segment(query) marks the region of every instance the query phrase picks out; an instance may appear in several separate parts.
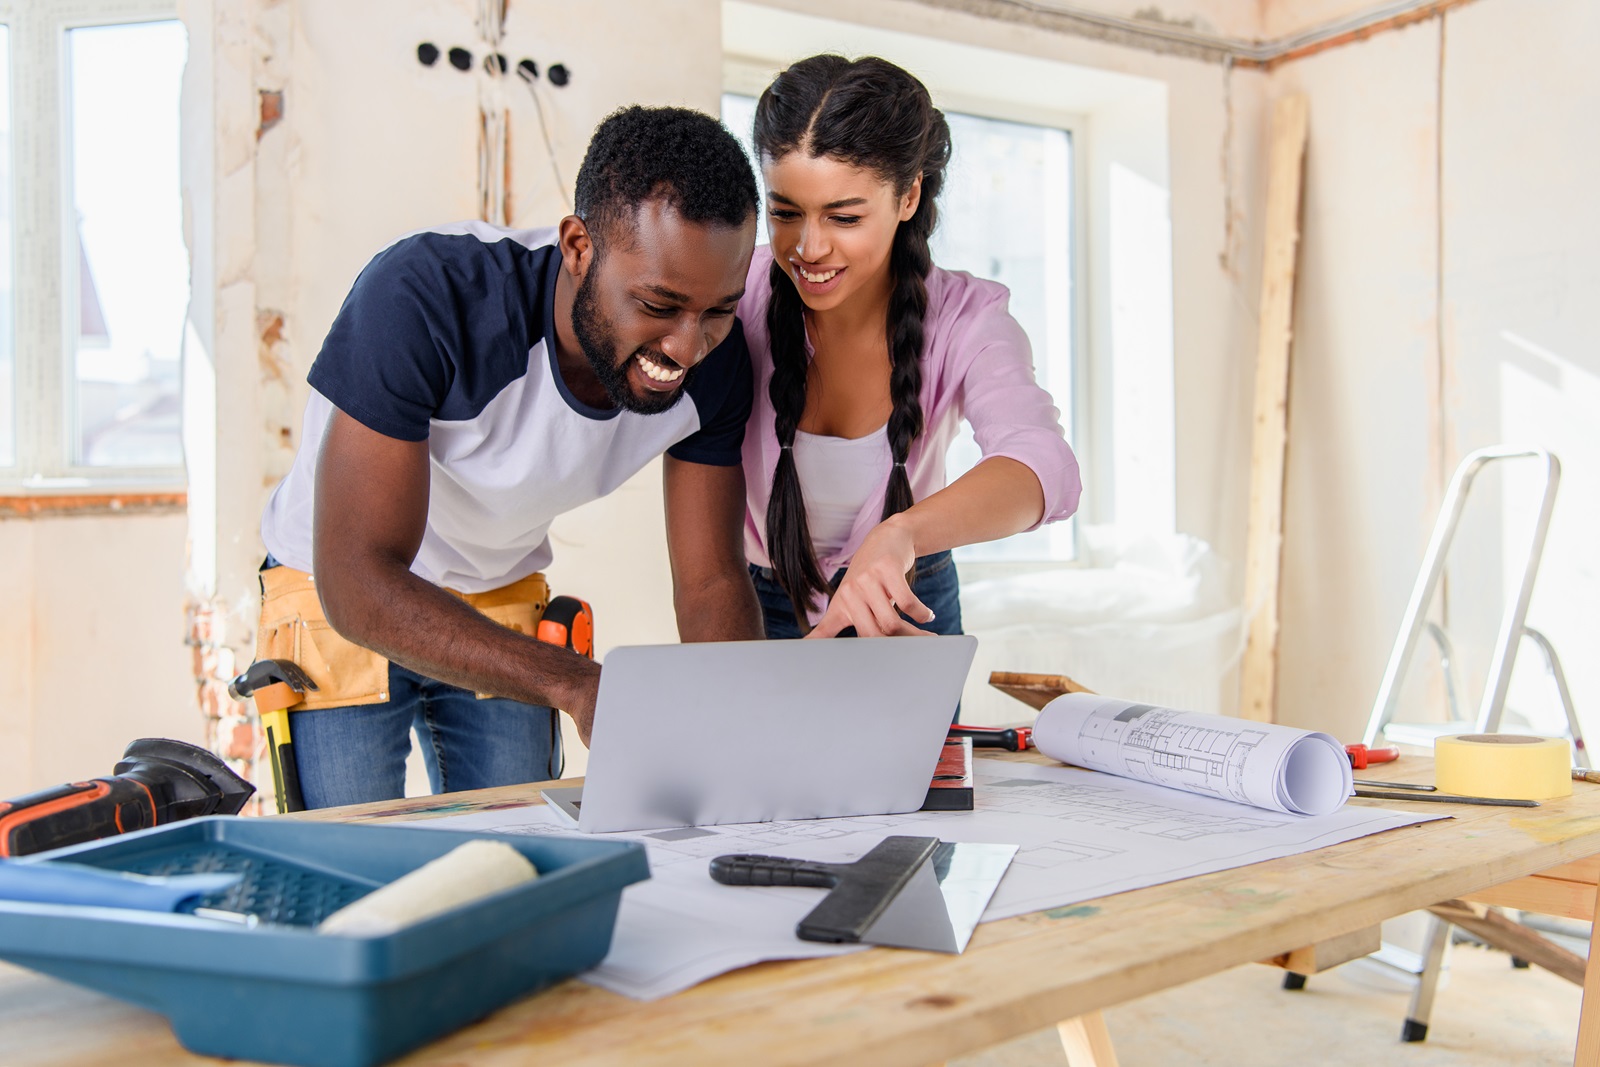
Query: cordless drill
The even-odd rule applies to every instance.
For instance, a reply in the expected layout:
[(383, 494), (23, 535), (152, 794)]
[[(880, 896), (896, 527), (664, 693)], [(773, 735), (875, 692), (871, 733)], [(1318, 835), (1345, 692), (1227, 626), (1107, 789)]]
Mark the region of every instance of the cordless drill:
[(213, 753), (185, 742), (159, 738), (133, 740), (109, 777), (66, 783), (0, 803), (0, 857), (15, 857), (205, 815), (238, 813), (255, 790)]

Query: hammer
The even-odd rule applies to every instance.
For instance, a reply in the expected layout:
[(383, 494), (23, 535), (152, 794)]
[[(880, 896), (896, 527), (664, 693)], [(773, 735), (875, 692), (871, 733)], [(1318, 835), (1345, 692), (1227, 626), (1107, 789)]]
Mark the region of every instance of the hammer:
[(281, 659), (257, 660), (230, 683), (228, 691), (233, 698), (242, 701), (253, 698), (263, 725), (270, 757), (279, 813), (305, 810), (289, 726), (290, 707), (303, 701), (305, 692), (318, 690), (317, 684), (293, 661)]

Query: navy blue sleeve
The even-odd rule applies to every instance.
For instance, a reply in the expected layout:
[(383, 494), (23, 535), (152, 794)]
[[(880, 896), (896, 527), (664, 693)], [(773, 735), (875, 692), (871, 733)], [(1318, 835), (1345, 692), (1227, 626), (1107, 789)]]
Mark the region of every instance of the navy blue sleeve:
[(736, 319), (729, 335), (696, 370), (686, 388), (699, 413), (700, 429), (667, 449), (667, 453), (676, 459), (709, 465), (730, 466), (739, 464), (746, 425), (752, 411), (753, 389), (751, 363), (741, 324)]
[(361, 272), (335, 320), (308, 375), (308, 383), (342, 411), (376, 432), (404, 441), (426, 440), (431, 419), (460, 420), (474, 417), (507, 383), (526, 373), (528, 348), (542, 332), (540, 290), (543, 257), (509, 241), (486, 243), (471, 235), (422, 234), (405, 238), (379, 253)]

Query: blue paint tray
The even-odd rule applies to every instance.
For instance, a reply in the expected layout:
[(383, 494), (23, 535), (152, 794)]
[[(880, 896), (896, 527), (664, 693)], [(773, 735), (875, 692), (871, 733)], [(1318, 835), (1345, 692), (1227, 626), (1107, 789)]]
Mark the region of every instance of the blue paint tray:
[[(438, 1038), (519, 997), (597, 965), (608, 952), (623, 887), (650, 877), (643, 848), (635, 843), (229, 817), (197, 819), (31, 856), (14, 862), (60, 860), (143, 874), (240, 871), (241, 882), (200, 904), (260, 916), (260, 924), (250, 927), (187, 915), (107, 908), (0, 901), (0, 958), (143, 1006), (167, 1016), (181, 1044), (195, 1053), (311, 1067), (372, 1067)], [(335, 909), (474, 838), (502, 840), (526, 856), (541, 873), (538, 879), (385, 936), (368, 938), (317, 935), (313, 925)]]

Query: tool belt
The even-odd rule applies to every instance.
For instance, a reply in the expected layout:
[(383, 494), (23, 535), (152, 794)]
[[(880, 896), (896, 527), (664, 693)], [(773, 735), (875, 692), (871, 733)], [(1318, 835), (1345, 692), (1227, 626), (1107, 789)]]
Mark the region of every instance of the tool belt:
[[(287, 659), (297, 664), (319, 687), (305, 694), (306, 699), (289, 707), (293, 711), (383, 703), (389, 699), (389, 660), (381, 654), (347, 640), (331, 627), (321, 606), (312, 575), (281, 564), (261, 572), (263, 596), (256, 651), (256, 659)], [(549, 601), (548, 584), (539, 572), (502, 587), (471, 595), (447, 590), (496, 623), (532, 637)], [(493, 694), (477, 693), (480, 700)]]

